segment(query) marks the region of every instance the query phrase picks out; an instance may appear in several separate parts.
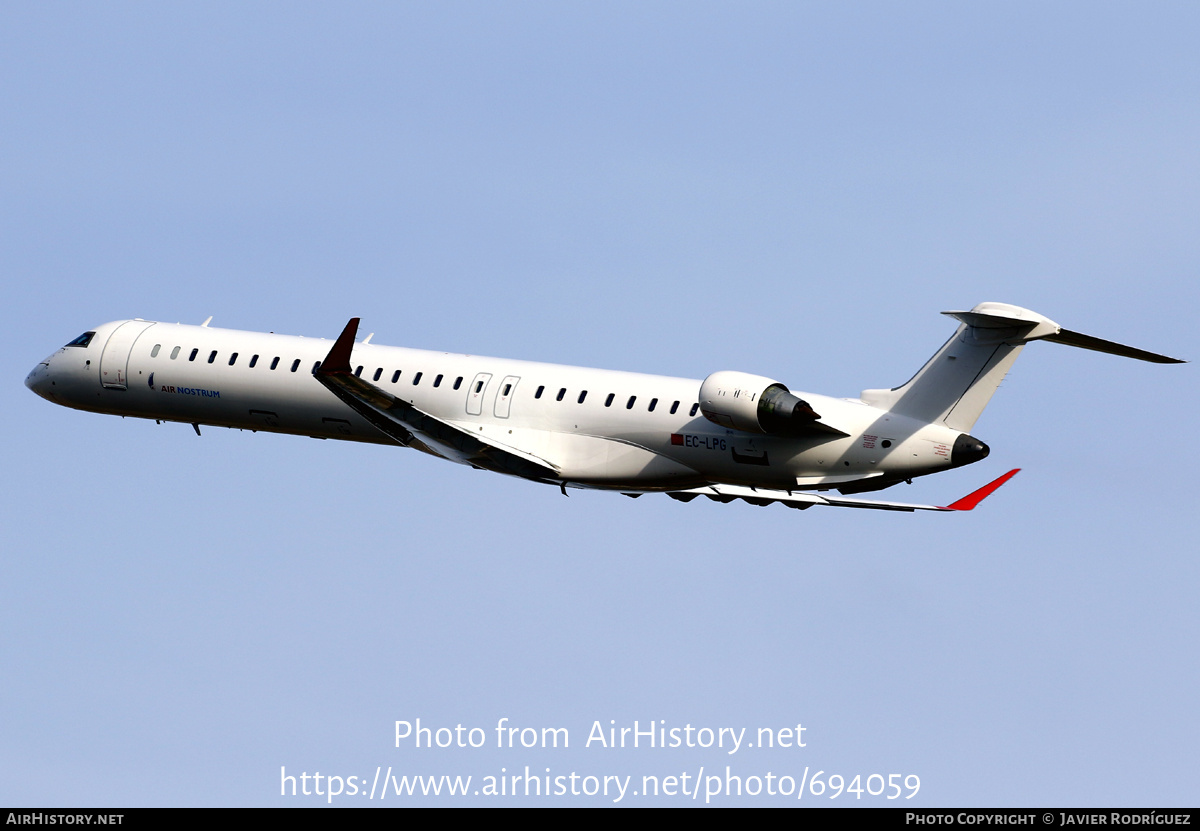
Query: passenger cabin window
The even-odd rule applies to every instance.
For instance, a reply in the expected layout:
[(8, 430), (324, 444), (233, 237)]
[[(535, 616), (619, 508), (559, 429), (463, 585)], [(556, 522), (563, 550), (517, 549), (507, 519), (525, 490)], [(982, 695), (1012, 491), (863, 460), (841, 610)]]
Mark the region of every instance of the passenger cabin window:
[(231, 367), (234, 365), (237, 359), (239, 353), (236, 352), (232, 353), (228, 363)]
[(280, 357), (276, 356), (272, 361), (269, 368), (272, 371), (276, 369), (280, 361)]
[(587, 390), (583, 390), (579, 395), (577, 403), (581, 404), (584, 403), (585, 399), (587, 395)]
[(373, 382), (377, 382), (380, 380), (383, 370), (381, 367), (377, 368), (373, 376)]
[(300, 359), (295, 359), (291, 366), (291, 372), (296, 372), (300, 364)]
[(433, 387), (435, 388), (439, 387), (442, 381), (444, 376), (440, 374), (436, 376), (436, 377), (433, 383)]
[(609, 408), (613, 402), (615, 395), (611, 392), (606, 398), (604, 406)]
[(454, 391), (459, 389), (463, 380), (463, 376), (458, 376), (453, 385)]
[(151, 357), (154, 358), (158, 355), (161, 348), (161, 344), (155, 344), (151, 351)]
[(364, 366), (360, 365), (355, 369), (354, 374), (357, 377), (361, 377), (361, 373)]
[(631, 396), (628, 401), (626, 407), (628, 409), (632, 409), (636, 400), (636, 396)]
[(210, 354), (208, 358), (208, 363), (213, 364), (217, 356), (217, 350), (213, 350)]
[[(510, 393), (512, 388), (512, 384), (506, 384), (503, 391), (502, 396), (507, 397)], [(435, 385), (436, 387), (436, 382)]]
[(677, 399), (672, 405), (669, 412), (673, 415), (677, 412), (680, 403)]
[(198, 354), (198, 348), (194, 348), (191, 352), (188, 359), (189, 361), (193, 361), (197, 358)]
[(417, 372), (413, 380), (412, 384), (415, 386), (419, 384), (423, 375), (423, 372)]
[(96, 333), (94, 332), (87, 332), (65, 345), (71, 347), (87, 347)]
[(256, 366), (259, 356), (258, 354), (254, 354), (250, 360), (248, 365), (250, 368), (254, 368)]
[(475, 394), (479, 394), (482, 390), (484, 385), (484, 381), (478, 381), (475, 387)]
[(544, 385), (540, 385), (535, 394), (535, 399), (540, 399), (545, 389)]
[(562, 401), (564, 397), (566, 392), (566, 388), (561, 388), (558, 393), (556, 397), (556, 401)]
[(658, 402), (658, 398), (653, 398), (649, 404), (648, 409), (649, 412), (653, 412), (655, 409)]
[(317, 360), (314, 364), (312, 369), (312, 373), (315, 374), (319, 369), (321, 365), (321, 361)]
[(689, 415), (694, 418), (699, 408), (698, 402), (692, 405)]
[(394, 384), (398, 382), (401, 372), (400, 370), (395, 370), (393, 374), (391, 379), (391, 383)]
[(181, 349), (180, 345), (173, 348), (173, 349), (170, 355), (170, 360), (175, 360)]

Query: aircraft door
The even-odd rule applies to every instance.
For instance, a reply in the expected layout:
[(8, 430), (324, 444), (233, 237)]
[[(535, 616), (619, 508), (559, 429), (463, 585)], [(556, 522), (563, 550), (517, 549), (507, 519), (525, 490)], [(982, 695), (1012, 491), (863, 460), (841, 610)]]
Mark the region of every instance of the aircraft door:
[(154, 325), (153, 322), (133, 320), (124, 323), (111, 334), (102, 352), (100, 362), (100, 378), (104, 388), (127, 390), (127, 371), (130, 354), (135, 341), (145, 330)]
[(483, 397), (491, 377), (491, 373), (478, 373), (472, 381), (467, 393), (466, 404), (466, 413), (472, 415), (480, 415), (482, 411)]
[(520, 376), (506, 376), (502, 381), (498, 391), (494, 407), (494, 413), (497, 418), (508, 418), (509, 416), (512, 398), (518, 381)]

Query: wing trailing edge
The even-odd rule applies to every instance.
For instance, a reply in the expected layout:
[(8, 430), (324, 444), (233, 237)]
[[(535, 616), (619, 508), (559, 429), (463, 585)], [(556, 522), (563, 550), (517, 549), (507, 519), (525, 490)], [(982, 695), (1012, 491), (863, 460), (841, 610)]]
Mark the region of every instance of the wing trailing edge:
[(807, 492), (792, 492), (733, 485), (715, 484), (683, 491), (667, 492), (668, 496), (679, 501), (687, 502), (700, 496), (705, 496), (712, 500), (727, 503), (739, 499), (753, 505), (764, 506), (778, 502), (788, 507), (804, 510), (815, 505), (909, 512), (919, 511), (959, 512), (972, 510), (987, 497), (1015, 475), (1020, 469), (1014, 469), (948, 506), (941, 506), (839, 497)]

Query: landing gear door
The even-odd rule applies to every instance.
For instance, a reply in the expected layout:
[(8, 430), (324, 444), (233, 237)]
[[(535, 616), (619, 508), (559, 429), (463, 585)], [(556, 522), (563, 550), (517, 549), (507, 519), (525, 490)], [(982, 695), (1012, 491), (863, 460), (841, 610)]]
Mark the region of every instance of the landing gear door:
[(100, 378), (104, 388), (127, 390), (127, 373), (130, 354), (135, 341), (145, 330), (154, 325), (153, 322), (133, 320), (124, 323), (111, 334), (101, 354), (100, 367)]
[(483, 401), (483, 397), (486, 392), (487, 387), (491, 377), (491, 373), (478, 373), (472, 381), (467, 393), (466, 406), (466, 413), (472, 415), (480, 415), (482, 411)]

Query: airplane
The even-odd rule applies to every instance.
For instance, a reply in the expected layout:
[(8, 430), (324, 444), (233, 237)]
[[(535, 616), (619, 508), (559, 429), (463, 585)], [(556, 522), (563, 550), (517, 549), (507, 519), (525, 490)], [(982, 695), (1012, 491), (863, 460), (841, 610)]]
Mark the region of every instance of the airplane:
[(457, 463), (560, 487), (612, 490), (634, 497), (659, 492), (685, 503), (698, 497), (806, 509), (815, 505), (899, 511), (969, 511), (1018, 472), (1017, 468), (948, 506), (870, 500), (852, 496), (981, 461), (991, 450), (969, 432), (1026, 343), (1043, 340), (1161, 364), (1183, 361), (1067, 330), (1042, 315), (1010, 304), (984, 302), (967, 311), (942, 312), (960, 322), (954, 334), (909, 381), (892, 389), (865, 389), (856, 400), (794, 392), (776, 379), (727, 369), (696, 380), (386, 346), (356, 340), (359, 318), (352, 318), (331, 346), (323, 339), (210, 328), (211, 317), (199, 326), (134, 319), (110, 322), (84, 333), (38, 364), (24, 381), (33, 392), (54, 403), (87, 411), (191, 424), (199, 436), (200, 424), (410, 447)]

